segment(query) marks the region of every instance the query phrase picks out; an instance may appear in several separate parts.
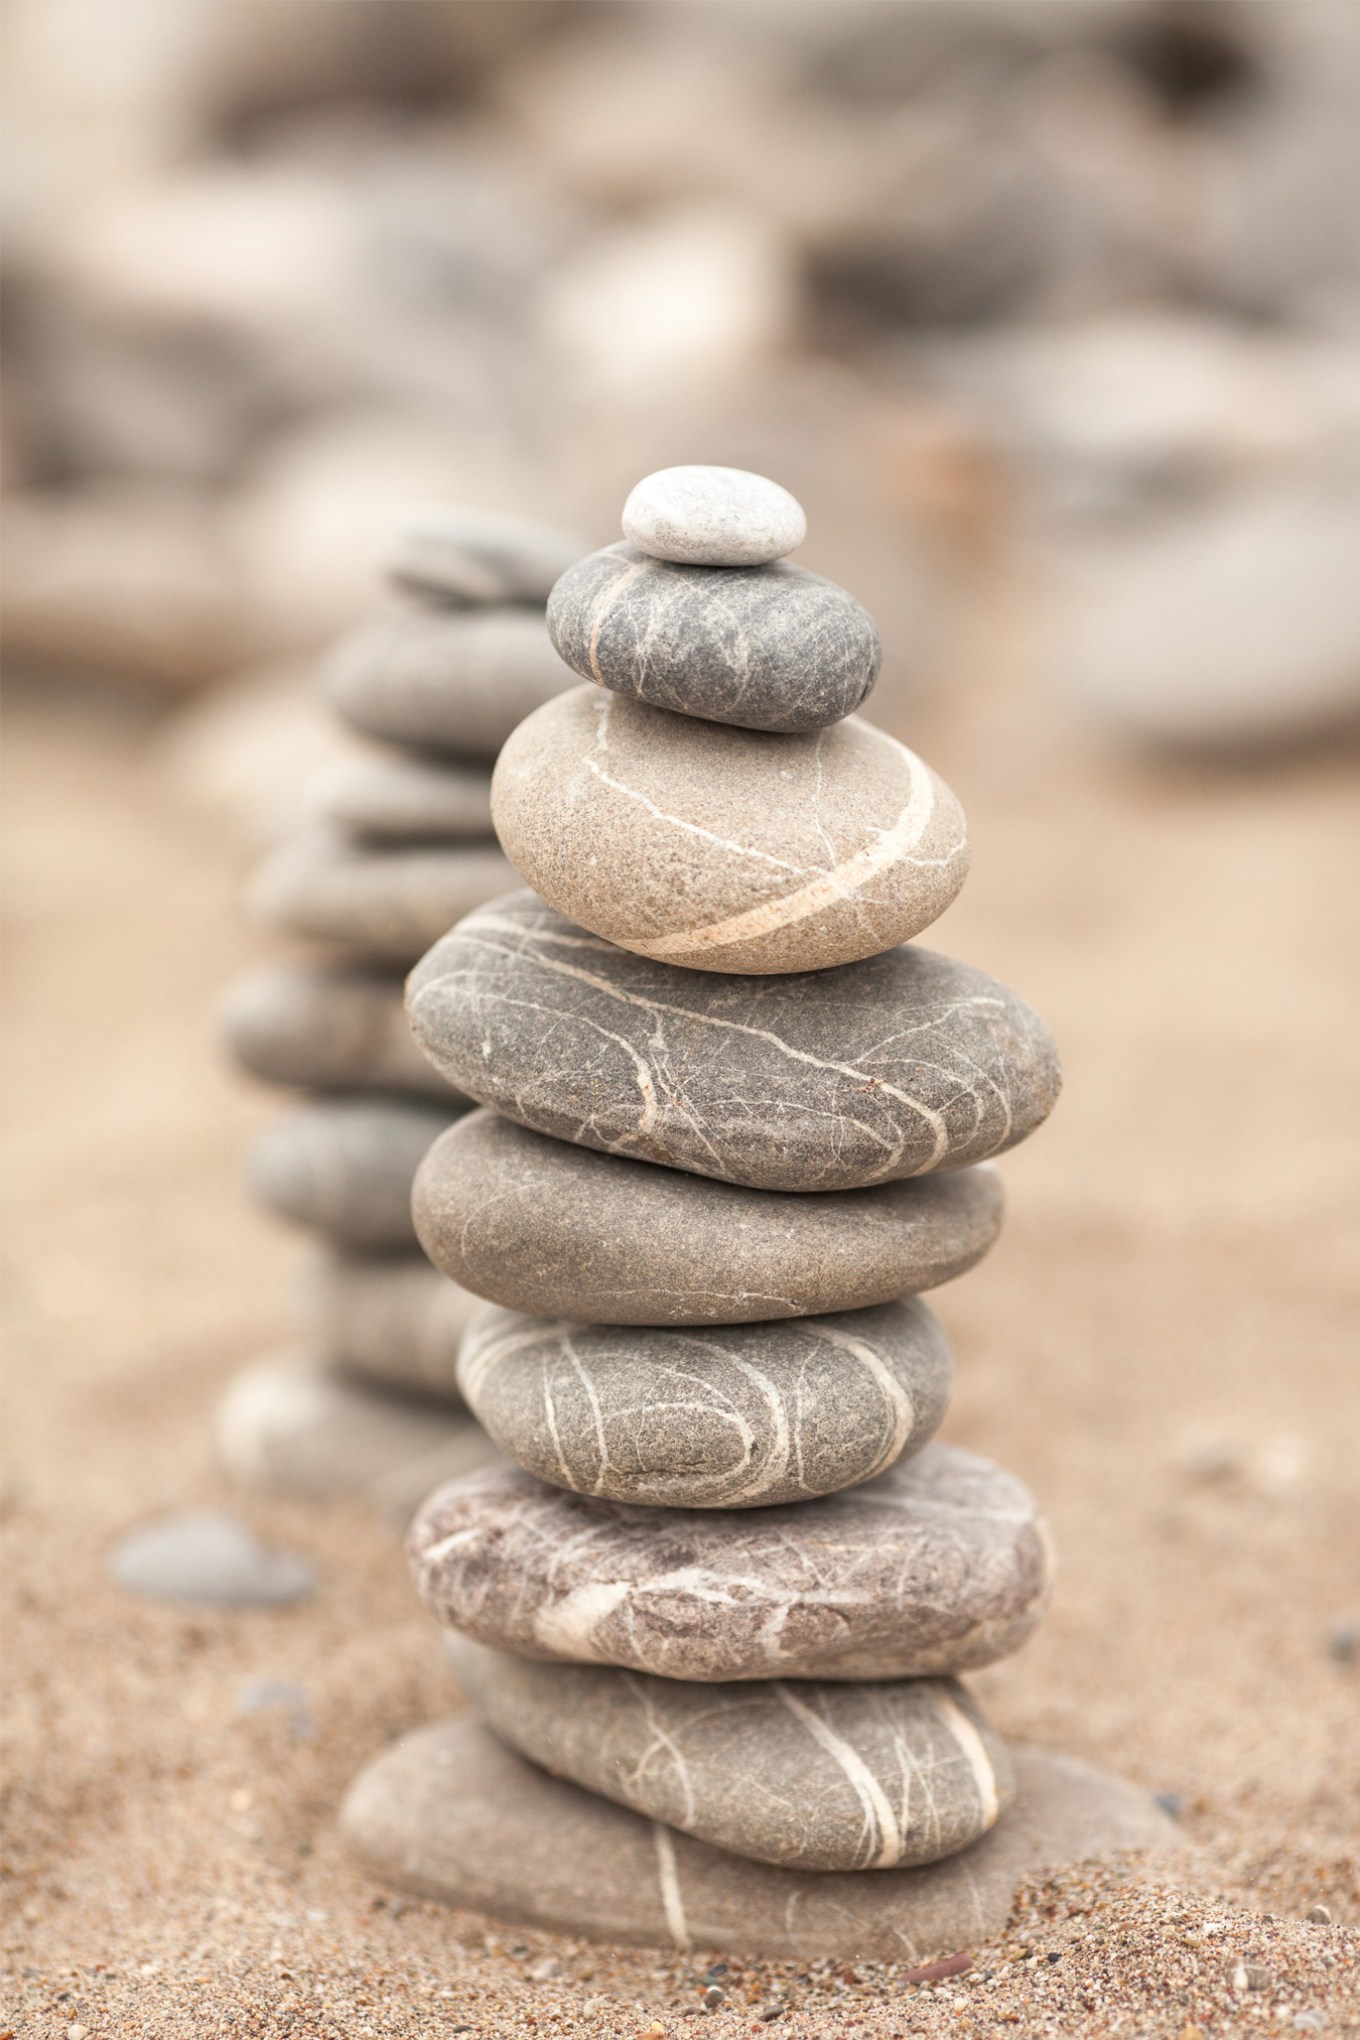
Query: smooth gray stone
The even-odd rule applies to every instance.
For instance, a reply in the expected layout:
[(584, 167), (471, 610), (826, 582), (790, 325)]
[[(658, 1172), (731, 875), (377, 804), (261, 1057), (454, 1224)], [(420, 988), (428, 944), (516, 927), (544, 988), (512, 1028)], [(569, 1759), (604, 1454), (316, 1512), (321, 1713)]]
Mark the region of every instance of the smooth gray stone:
[(219, 1403), (214, 1421), (219, 1458), (232, 1479), (274, 1494), (309, 1499), (365, 1497), (405, 1522), (432, 1488), (499, 1458), (485, 1434), (461, 1409), (360, 1381), (312, 1356), (277, 1353), (237, 1374)]
[(587, 549), (584, 540), (522, 517), (458, 506), (424, 505), (410, 511), (396, 523), (386, 562), (389, 576), (398, 585), (451, 602), (471, 605), (544, 603), (555, 580)]
[(433, 1141), (450, 1123), (451, 1111), (420, 1102), (368, 1098), (331, 1100), (303, 1109), (271, 1124), (257, 1139), (247, 1163), (247, 1186), (257, 1200), (287, 1220), (316, 1229), (349, 1246), (367, 1248), (401, 1247), (412, 1244), (411, 1192), (417, 1166)]
[(490, 772), (483, 767), (395, 755), (333, 760), (314, 770), (306, 786), (306, 803), (321, 818), (363, 840), (377, 842), (491, 839)]
[(393, 1254), (327, 1254), (310, 1265), (303, 1277), (302, 1314), (311, 1347), (334, 1362), (368, 1377), (460, 1403), (455, 1370), (459, 1346), (473, 1313), (484, 1306), (416, 1252)]
[(881, 645), (871, 617), (845, 589), (805, 569), (780, 560), (764, 566), (691, 566), (659, 560), (625, 543), (588, 555), (558, 581), (547, 607), (547, 629), (560, 655), (574, 671), (612, 691), (687, 716), (768, 732), (803, 733), (822, 730), (858, 710), (874, 685), (881, 661)]
[(368, 848), (317, 832), (281, 846), (258, 867), (248, 890), (248, 903), (260, 920), (282, 933), (338, 945), (364, 959), (408, 968), (449, 928), (477, 906), (505, 892), (515, 883), (516, 873), (495, 845), (472, 844), (444, 847)]
[(493, 817), (502, 845), (527, 884), (570, 920), (636, 953), (687, 968), (749, 974), (821, 970), (878, 954), (919, 933), (946, 909), (965, 882), (969, 854), (965, 820), (957, 799), (926, 764), (893, 738), (855, 716), (815, 735), (781, 735), (719, 726), (584, 686), (550, 702), (517, 728), (501, 752), (493, 780)]
[(935, 1865), (878, 1872), (820, 1873), (754, 1865), (544, 1773), (506, 1749), (479, 1723), (465, 1717), (416, 1730), (377, 1757), (355, 1781), (344, 1804), (341, 1827), (351, 1848), (374, 1876), (411, 1892), (517, 1924), (618, 1943), (720, 1950), (749, 1958), (926, 1961), (1003, 1936), (1021, 1883), (1064, 1866), (1127, 1850), (1165, 1850), (1182, 1845), (1174, 1825), (1143, 1792), (1080, 1761), (1023, 1747), (1014, 1751), (1018, 1798), (987, 1836), (966, 1851)]
[(671, 1827), (751, 1860), (807, 1871), (876, 1871), (940, 1860), (978, 1840), (1014, 1798), (1014, 1772), (1007, 1752), (968, 1692), (956, 1681), (924, 1679), (864, 1684), (800, 1681), (705, 1685), (592, 1666), (544, 1665), (450, 1637), (450, 1655), (459, 1683), (497, 1736), (542, 1768)]
[(802, 543), (808, 526), (802, 507), (789, 492), (768, 478), (745, 470), (721, 466), (685, 465), (660, 470), (642, 479), (629, 494), (622, 513), (623, 532), (632, 545), (658, 560), (710, 566), (753, 567), (780, 559)]
[(411, 1026), (425, 1053), (451, 1084), (517, 1121), (563, 1140), (753, 1187), (801, 1192), (841, 1190), (977, 1162), (1014, 1146), (1042, 1123), (1057, 1098), (1061, 1080), (1056, 1050), (1042, 1022), (1013, 992), (981, 972), (914, 944), (829, 971), (736, 978), (649, 961), (576, 927), (526, 891), (479, 908), (436, 944), (411, 975), (406, 992)]
[(419, 1591), (438, 1620), (494, 1648), (537, 1659), (613, 1664), (670, 1678), (716, 1682), (797, 1678), (876, 1680), (955, 1674), (987, 1664), (1019, 1648), (1037, 1625), (1048, 1595), (1051, 1569), (1047, 1538), (1030, 1494), (1017, 1478), (974, 1454), (934, 1443), (861, 1487), (788, 1506), (731, 1512), (637, 1507), (548, 1487), (516, 1466), (472, 1475), (432, 1494), (412, 1524), (408, 1547)]
[(414, 1093), (456, 1106), (460, 1097), (424, 1057), (412, 1038), (404, 1010), (400, 975), (353, 968), (297, 965), (257, 971), (231, 987), (222, 1012), (224, 1040), (240, 1065), (263, 1082), (306, 1090)]
[(458, 1380), (467, 1404), (508, 1457), (550, 1484), (613, 1500), (687, 1508), (735, 1509), (792, 1502), (862, 1484), (928, 1442), (944, 1417), (953, 1372), (949, 1348), (939, 1323), (919, 1299), (909, 1298), (867, 1309), (813, 1318), (699, 1329), (606, 1326), (544, 1320), (484, 1305), (467, 1329), (459, 1359)]
[(280, 1606), (308, 1597), (315, 1591), (316, 1575), (311, 1565), (298, 1557), (268, 1549), (231, 1517), (219, 1513), (190, 1512), (168, 1515), (123, 1536), (110, 1554), (109, 1567), (118, 1584), (148, 1598), (221, 1606)]
[(417, 1173), (412, 1200), (416, 1233), (430, 1258), (464, 1288), (513, 1310), (592, 1323), (648, 1326), (724, 1324), (807, 1316), (877, 1304), (951, 1280), (981, 1259), (998, 1235), (1004, 1202), (1000, 1175), (991, 1165), (853, 1191), (796, 1194), (747, 1189), (592, 1151), (541, 1136), (488, 1111), (469, 1114), (436, 1142)]
[(571, 677), (552, 647), (542, 613), (534, 609), (443, 610), (404, 606), (384, 613), (343, 640), (331, 658), (325, 681), (328, 702), (340, 719), (363, 734), (398, 743), (441, 750), (470, 758), (492, 760), (513, 728), (531, 712), (570, 684)]

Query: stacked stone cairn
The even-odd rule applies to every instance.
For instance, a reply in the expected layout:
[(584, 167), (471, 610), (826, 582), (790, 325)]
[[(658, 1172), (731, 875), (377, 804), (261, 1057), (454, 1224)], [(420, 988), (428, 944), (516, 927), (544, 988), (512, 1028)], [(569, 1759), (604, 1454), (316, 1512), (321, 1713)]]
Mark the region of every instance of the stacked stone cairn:
[(501, 743), (520, 719), (568, 683), (545, 629), (544, 601), (555, 579), (584, 548), (552, 529), (486, 513), (435, 508), (414, 512), (393, 534), (390, 605), (339, 645), (323, 679), (330, 707), (355, 739), (351, 753), (322, 768), (305, 792), (306, 820), (254, 876), (251, 901), (261, 920), (288, 943), (290, 958), (237, 984), (226, 1005), (225, 1034), (240, 1065), (261, 1080), (310, 1095), (306, 1104), (265, 1131), (249, 1162), (249, 1189), (268, 1210), (313, 1232), (322, 1246), (302, 1284), (300, 1350), (267, 1358), (237, 1376), (218, 1412), (218, 1441), (228, 1468), (241, 1478), (292, 1493), (365, 1492), (407, 1514), (435, 1480), (491, 1457), (485, 1436), (466, 1414), (454, 1377), (457, 1348), (473, 1300), (436, 1273), (419, 1251), (411, 1218), (411, 1183), (424, 1152), (472, 1101), (454, 1094), (415, 1049), (403, 1014), (402, 975), (452, 920), (501, 893), (516, 877), (491, 832), (491, 767)]
[(458, 1678), (482, 1714), (414, 1732), (366, 1770), (346, 1804), (350, 1840), (380, 1876), (467, 1907), (607, 1939), (734, 1948), (755, 1954), (923, 1957), (1002, 1929), (1017, 1882), (1042, 1864), (1164, 1838), (1167, 1822), (1139, 1792), (1068, 1759), (1006, 1748), (959, 1677), (1019, 1648), (1049, 1596), (1050, 1553), (1033, 1501), (1018, 1478), (971, 1452), (932, 1442), (951, 1391), (950, 1348), (920, 1292), (964, 1273), (997, 1238), (1003, 1192), (989, 1158), (1031, 1134), (1056, 1100), (1059, 1064), (1042, 1022), (1004, 985), (912, 942), (960, 891), (969, 857), (960, 803), (919, 757), (855, 714), (873, 686), (881, 652), (872, 620), (847, 592), (784, 559), (805, 534), (800, 506), (772, 481), (725, 468), (679, 468), (650, 477), (627, 500), (625, 538), (568, 569), (547, 605), (552, 642), (586, 683), (540, 707), (506, 742), (493, 782), (494, 823), (510, 860), (532, 886), (470, 913), (414, 970), (407, 1005), (419, 1043), (451, 1084), (484, 1103), (440, 1135), (416, 1173), (416, 1229), (437, 1266), (488, 1303), (469, 1322), (457, 1368), (465, 1399), (511, 1462), (446, 1484), (417, 1513), (408, 1544), (422, 1598), (449, 1631)]

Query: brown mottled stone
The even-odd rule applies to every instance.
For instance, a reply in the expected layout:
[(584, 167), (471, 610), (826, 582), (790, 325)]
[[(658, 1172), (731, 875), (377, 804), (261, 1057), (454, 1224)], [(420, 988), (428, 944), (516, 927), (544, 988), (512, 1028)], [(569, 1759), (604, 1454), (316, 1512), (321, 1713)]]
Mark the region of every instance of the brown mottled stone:
[(741, 974), (821, 970), (877, 954), (919, 933), (942, 913), (961, 889), (969, 863), (963, 810), (942, 780), (894, 738), (854, 716), (814, 735), (787, 736), (720, 727), (586, 686), (551, 701), (517, 728), (502, 752), (493, 779), (493, 815), (500, 840), (518, 871), (545, 901), (579, 925), (639, 954), (684, 967)]
[(739, 978), (647, 960), (575, 926), (525, 890), (476, 910), (434, 946), (409, 977), (410, 1025), (429, 1058), (454, 1086), (537, 1131), (586, 1146), (755, 1187), (787, 1191), (840, 1190), (981, 1161), (1022, 1141), (1043, 1121), (1057, 1097), (1061, 1076), (1053, 1042), (1039, 1018), (1013, 992), (981, 972), (912, 943), (830, 971)]
[(492, 759), (515, 726), (570, 682), (571, 676), (552, 646), (541, 611), (517, 607), (461, 610), (402, 606), (387, 611), (345, 638), (332, 656), (326, 676), (327, 699), (338, 717), (366, 736), (476, 759)]
[(247, 896), (257, 917), (280, 932), (342, 946), (362, 958), (408, 968), (455, 922), (514, 883), (515, 872), (494, 844), (371, 848), (318, 832), (279, 847), (258, 867)]
[(990, 1165), (843, 1192), (798, 1194), (747, 1189), (551, 1140), (485, 1110), (467, 1115), (436, 1142), (417, 1173), (412, 1200), (416, 1232), (430, 1258), (465, 1289), (517, 1311), (594, 1323), (633, 1325), (729, 1324), (854, 1309), (948, 1282), (975, 1264), (996, 1240), (1004, 1197), (998, 1172)]
[(861, 1487), (788, 1506), (737, 1512), (646, 1508), (550, 1488), (516, 1466), (470, 1476), (432, 1494), (412, 1525), (408, 1546), (419, 1591), (437, 1619), (489, 1646), (527, 1657), (607, 1664), (702, 1683), (793, 1678), (895, 1679), (954, 1674), (988, 1664), (1020, 1647), (1040, 1619), (1051, 1581), (1047, 1541), (1031, 1495), (1014, 1475), (971, 1453), (934, 1443)]
[(1014, 1776), (1008, 1753), (969, 1693), (957, 1681), (933, 1679), (855, 1683), (791, 1680), (713, 1686), (602, 1667), (537, 1663), (452, 1637), (449, 1650), (457, 1678), (497, 1737), (543, 1768), (675, 1829), (758, 1862), (816, 1871), (878, 1871), (940, 1860), (978, 1840), (1014, 1798)]
[(484, 1305), (469, 1325), (460, 1354), (457, 1379), (469, 1406), (507, 1456), (548, 1483), (615, 1500), (690, 1508), (735, 1509), (806, 1500), (870, 1480), (908, 1452), (920, 1450), (937, 1430), (947, 1405), (953, 1366), (942, 1328), (920, 1299), (904, 1298), (877, 1307), (812, 1318), (691, 1329), (589, 1325), (541, 1319)]
[(454, 1105), (460, 1096), (418, 1050), (405, 1019), (401, 975), (357, 968), (296, 965), (254, 972), (235, 983), (224, 1004), (222, 1019), (226, 1042), (241, 1066), (266, 1083), (314, 1091), (353, 1090), (418, 1094)]
[(274, 1121), (258, 1138), (249, 1157), (247, 1180), (252, 1196), (280, 1216), (315, 1229), (348, 1246), (362, 1248), (402, 1247), (412, 1244), (411, 1189), (417, 1166), (435, 1137), (449, 1125), (451, 1112), (432, 1103), (370, 1098), (345, 1098), (324, 1101)]
[(1017, 1800), (981, 1841), (938, 1864), (871, 1873), (801, 1871), (753, 1863), (664, 1826), (526, 1763), (474, 1721), (462, 1718), (417, 1730), (377, 1757), (352, 1786), (341, 1817), (346, 1840), (372, 1875), (408, 1891), (517, 1924), (609, 1941), (679, 1949), (717, 1949), (751, 1958), (925, 1961), (1000, 1937), (1021, 1883), (1073, 1863), (1122, 1851), (1168, 1850), (1180, 1845), (1176, 1827), (1144, 1792), (1075, 1759), (1022, 1747), (1014, 1751)]

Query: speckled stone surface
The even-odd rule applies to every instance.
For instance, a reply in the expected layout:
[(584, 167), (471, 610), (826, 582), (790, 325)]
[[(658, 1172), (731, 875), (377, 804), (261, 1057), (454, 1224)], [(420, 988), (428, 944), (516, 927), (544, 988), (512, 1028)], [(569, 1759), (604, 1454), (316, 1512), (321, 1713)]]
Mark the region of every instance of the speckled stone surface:
[(785, 561), (757, 567), (703, 567), (667, 563), (625, 544), (588, 555), (559, 580), (547, 608), (547, 627), (558, 652), (574, 671), (616, 693), (683, 714), (760, 731), (793, 733), (821, 730), (859, 709), (876, 681), (882, 647), (871, 617), (846, 589)]
[(412, 1524), (408, 1547), (420, 1593), (439, 1620), (485, 1644), (526, 1657), (613, 1664), (670, 1678), (715, 1682), (795, 1678), (898, 1679), (957, 1673), (993, 1662), (1021, 1646), (1040, 1619), (1049, 1588), (1049, 1547), (1032, 1498), (1017, 1478), (976, 1455), (935, 1443), (859, 1488), (786, 1507), (724, 1512), (636, 1507), (550, 1488), (516, 1466), (473, 1475), (433, 1493)]
[(558, 576), (586, 549), (584, 541), (537, 522), (475, 508), (430, 505), (415, 507), (397, 521), (387, 558), (388, 574), (397, 585), (450, 602), (465, 604), (542, 604)]
[(278, 847), (255, 872), (246, 898), (258, 919), (282, 933), (338, 945), (364, 958), (408, 968), (452, 925), (477, 906), (513, 887), (516, 873), (495, 845), (371, 849), (319, 831)]
[(490, 773), (487, 767), (381, 754), (327, 762), (313, 773), (306, 786), (306, 803), (316, 815), (365, 841), (398, 842), (443, 839), (491, 839)]
[(753, 1860), (809, 1871), (876, 1871), (940, 1860), (979, 1839), (1014, 1798), (1014, 1773), (1008, 1754), (970, 1694), (952, 1679), (858, 1683), (794, 1681), (704, 1685), (600, 1667), (552, 1665), (516, 1658), (452, 1636), (449, 1653), (460, 1685), (497, 1736), (544, 1769), (688, 1834)]
[(267, 1083), (315, 1091), (358, 1090), (414, 1093), (457, 1103), (457, 1094), (424, 1057), (412, 1039), (403, 1008), (401, 975), (353, 968), (296, 965), (254, 972), (232, 986), (222, 1010), (222, 1029), (227, 1044), (241, 1067)]
[(549, 641), (542, 613), (534, 609), (434, 610), (403, 606), (384, 613), (346, 638), (331, 656), (325, 682), (328, 702), (340, 719), (365, 735), (476, 759), (492, 759), (514, 727), (533, 710), (569, 684), (571, 678)]
[(448, 1082), (519, 1121), (558, 1138), (736, 1183), (787, 1191), (839, 1190), (978, 1161), (1016, 1144), (1042, 1123), (1061, 1082), (1056, 1052), (1042, 1021), (1013, 993), (981, 972), (913, 944), (832, 971), (736, 978), (652, 962), (576, 927), (526, 891), (476, 910), (435, 946), (411, 974), (407, 995), (412, 1029)]
[(459, 1356), (458, 1380), (470, 1408), (507, 1456), (548, 1483), (614, 1500), (689, 1508), (744, 1508), (803, 1500), (867, 1481), (930, 1440), (944, 1416), (951, 1382), (951, 1358), (942, 1329), (926, 1306), (914, 1297), (859, 1311), (814, 1318), (696, 1329), (587, 1325), (539, 1319), (485, 1305), (472, 1321)]
[(802, 543), (807, 531), (806, 517), (798, 501), (776, 482), (750, 471), (723, 466), (683, 465), (660, 470), (644, 478), (631, 491), (622, 510), (622, 525), (626, 538), (641, 551), (660, 560), (715, 566), (755, 566), (782, 558)]
[(967, 874), (968, 848), (963, 812), (945, 784), (899, 742), (855, 717), (813, 736), (783, 736), (723, 728), (583, 686), (550, 703), (518, 727), (500, 755), (492, 786), (496, 831), (516, 868), (539, 895), (573, 921), (637, 953), (681, 966), (744, 974), (822, 969), (886, 950), (928, 926), (955, 897)]
[(454, 1402), (462, 1400), (455, 1381), (458, 1347), (474, 1310), (485, 1307), (416, 1252), (383, 1254), (328, 1254), (318, 1258), (304, 1273), (301, 1290), (302, 1321), (312, 1347), (327, 1358), (365, 1376), (424, 1391)]
[(590, 1151), (539, 1135), (485, 1110), (467, 1115), (435, 1144), (418, 1172), (412, 1201), (417, 1233), (429, 1257), (463, 1286), (488, 1300), (538, 1316), (623, 1325), (733, 1324), (859, 1308), (946, 1282), (974, 1265), (994, 1242), (1000, 1226), (1004, 1199), (999, 1174), (991, 1165), (853, 1191), (797, 1194), (747, 1189)]
[(264, 1129), (251, 1150), (247, 1168), (247, 1185), (253, 1197), (278, 1215), (317, 1230), (348, 1246), (372, 1249), (412, 1245), (411, 1187), (419, 1163), (435, 1138), (450, 1124), (451, 1112), (432, 1103), (367, 1098), (332, 1099), (285, 1116)]
[(1002, 1936), (1021, 1881), (1075, 1862), (1121, 1850), (1167, 1850), (1180, 1845), (1176, 1827), (1145, 1793), (1077, 1760), (1021, 1747), (1014, 1751), (1017, 1801), (975, 1846), (938, 1864), (873, 1873), (821, 1873), (760, 1866), (658, 1824), (528, 1764), (472, 1720), (460, 1719), (417, 1730), (377, 1757), (353, 1784), (341, 1817), (346, 1840), (372, 1874), (403, 1889), (518, 1924), (643, 1946), (713, 1949), (751, 1957), (925, 1962)]
[(405, 1522), (433, 1486), (495, 1461), (499, 1456), (479, 1426), (459, 1408), (362, 1382), (313, 1357), (284, 1353), (262, 1360), (235, 1377), (217, 1407), (214, 1430), (220, 1459), (231, 1478), (274, 1494), (304, 1498), (364, 1497)]

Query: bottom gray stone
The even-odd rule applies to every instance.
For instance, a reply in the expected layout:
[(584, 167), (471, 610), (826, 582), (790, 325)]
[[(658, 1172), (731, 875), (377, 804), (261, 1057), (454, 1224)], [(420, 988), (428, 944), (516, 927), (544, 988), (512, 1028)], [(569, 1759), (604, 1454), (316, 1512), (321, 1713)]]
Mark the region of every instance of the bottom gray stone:
[(430, 1400), (352, 1378), (321, 1361), (303, 1355), (278, 1354), (256, 1364), (235, 1377), (218, 1407), (215, 1428), (220, 1459), (233, 1479), (279, 1494), (305, 1498), (365, 1497), (404, 1521), (434, 1486), (500, 1459), (481, 1427), (460, 1411)]
[(723, 1950), (749, 1957), (907, 1960), (915, 1963), (984, 1943), (1004, 1932), (1017, 1888), (1028, 1876), (1118, 1850), (1172, 1848), (1180, 1839), (1173, 1823), (1144, 1792), (1077, 1760), (1027, 1748), (1016, 1750), (1017, 1801), (986, 1836), (960, 1854), (927, 1867), (827, 1873), (777, 1869), (732, 1856), (536, 1770), (467, 1717), (415, 1731), (370, 1764), (352, 1786), (341, 1817), (348, 1842), (371, 1873), (406, 1890), (511, 1922), (618, 1943)]

